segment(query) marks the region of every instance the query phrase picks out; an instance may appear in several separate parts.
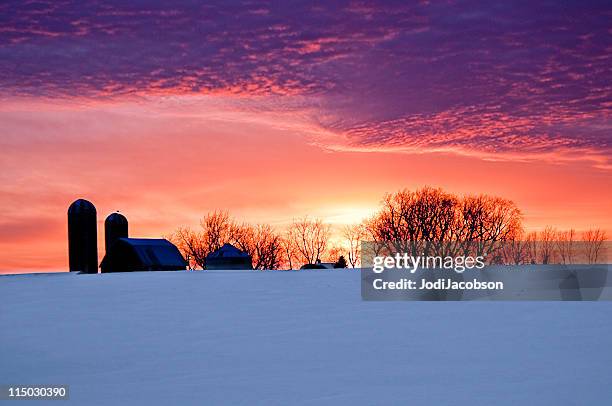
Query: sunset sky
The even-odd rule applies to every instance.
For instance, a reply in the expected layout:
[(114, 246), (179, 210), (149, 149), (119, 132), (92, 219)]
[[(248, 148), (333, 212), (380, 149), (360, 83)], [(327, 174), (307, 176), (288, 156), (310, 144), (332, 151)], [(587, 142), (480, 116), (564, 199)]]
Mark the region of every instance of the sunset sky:
[(431, 185), (458, 193), (488, 193), (512, 199), (522, 209), (527, 229), (599, 227), (612, 232), (612, 9), (608, 1), (532, 2), (451, 1), (391, 2), (321, 2), (201, 1), (2, 1), (0, 10), (0, 272), (67, 269), (66, 209), (75, 198), (84, 197), (97, 206), (100, 238), (105, 216), (118, 209), (129, 218), (131, 236), (156, 237), (169, 234), (180, 225), (195, 226), (206, 211), (225, 208), (239, 220), (285, 227), (293, 218), (308, 214), (338, 225), (355, 222), (374, 212), (385, 192)]

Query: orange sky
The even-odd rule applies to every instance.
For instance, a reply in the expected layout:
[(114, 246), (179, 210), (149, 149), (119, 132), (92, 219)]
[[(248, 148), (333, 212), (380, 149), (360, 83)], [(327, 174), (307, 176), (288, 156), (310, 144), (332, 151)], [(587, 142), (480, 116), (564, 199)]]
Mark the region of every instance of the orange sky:
[(132, 236), (160, 237), (183, 225), (197, 226), (199, 218), (212, 209), (226, 209), (239, 220), (270, 223), (280, 229), (304, 214), (320, 217), (337, 226), (358, 220), (375, 211), (384, 193), (428, 185), (459, 193), (489, 193), (514, 200), (524, 213), (524, 224), (530, 231), (550, 225), (581, 230), (596, 226), (612, 234), (612, 124), (612, 95), (609, 6), (602, 2), (493, 2), (489, 1), (413, 2), (362, 1), (314, 2), (191, 1), (92, 2), (86, 1), (43, 1), (0, 5), (0, 70), (0, 273), (67, 268), (66, 209), (76, 198), (86, 198), (96, 204), (100, 225), (108, 214), (118, 209), (128, 217)]
[[(375, 210), (384, 193), (427, 185), (437, 186), (456, 193), (488, 193), (513, 199), (524, 212), (526, 228), (535, 229), (548, 225), (581, 229), (595, 226), (612, 231), (610, 169), (598, 168), (592, 161), (566, 160), (555, 162), (554, 155), (543, 154), (541, 159), (499, 159), (449, 152), (412, 153), (406, 152), (340, 151), (322, 146), (320, 140), (333, 136), (317, 126), (310, 111), (297, 107), (288, 111), (258, 108), (256, 102), (228, 96), (206, 97), (160, 97), (104, 101), (22, 99), (0, 104), (2, 142), (0, 184), (0, 272), (67, 270), (66, 209), (72, 201), (81, 197), (92, 201), (98, 209), (100, 260), (102, 256), (103, 220), (112, 211), (119, 210), (129, 218), (131, 236), (156, 237), (169, 234), (180, 225), (196, 226), (200, 217), (209, 210), (226, 209), (239, 220), (270, 223), (281, 229), (295, 217), (306, 215), (321, 217), (335, 225), (358, 221)], [(274, 100), (260, 99), (263, 105)]]

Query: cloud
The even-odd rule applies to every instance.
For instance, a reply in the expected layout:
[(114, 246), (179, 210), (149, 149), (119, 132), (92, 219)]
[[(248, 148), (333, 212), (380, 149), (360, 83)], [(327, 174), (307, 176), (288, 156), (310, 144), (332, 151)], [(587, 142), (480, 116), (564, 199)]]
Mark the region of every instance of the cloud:
[[(224, 1), (202, 4), (198, 1), (149, 2), (141, 4), (118, 1), (11, 1), (0, 4), (0, 97), (7, 100), (17, 97), (115, 98), (128, 96), (207, 95), (222, 97), (233, 95), (256, 102), (265, 99), (258, 108), (246, 102), (247, 109), (282, 110), (300, 105), (299, 114), (307, 114), (323, 135), (312, 142), (333, 150), (451, 151), (497, 159), (525, 159), (544, 156), (554, 159), (580, 156), (603, 168), (610, 167), (611, 146), (610, 111), (612, 104), (610, 60), (612, 53), (609, 28), (611, 10), (605, 2), (577, 2), (560, 5), (554, 1), (513, 4), (478, 1), (420, 2), (416, 3), (359, 1), (311, 3)], [(266, 101), (272, 96), (279, 97), (272, 105)]]

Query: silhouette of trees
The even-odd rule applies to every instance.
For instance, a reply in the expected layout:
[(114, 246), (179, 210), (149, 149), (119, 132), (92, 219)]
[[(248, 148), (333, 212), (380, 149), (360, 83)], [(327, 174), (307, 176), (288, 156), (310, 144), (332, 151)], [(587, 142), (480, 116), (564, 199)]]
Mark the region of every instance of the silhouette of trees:
[(344, 247), (338, 245), (334, 245), (331, 247), (327, 248), (325, 254), (324, 258), (325, 262), (329, 262), (334, 263), (338, 260), (339, 257), (344, 255), (345, 251), (346, 251)]
[(294, 269), (294, 265), (297, 265), (298, 259), (298, 252), (294, 244), (291, 239), (291, 235), (288, 229), (285, 234), (281, 239), (281, 247), (283, 254), (283, 267), (289, 269)]
[(353, 268), (361, 264), (362, 249), (367, 251), (368, 257), (400, 252), (416, 256), (485, 256), (489, 263), (515, 264), (596, 263), (604, 254), (606, 233), (598, 228), (584, 231), (579, 242), (574, 229), (560, 231), (549, 226), (538, 232), (524, 233), (522, 226), (522, 214), (512, 201), (495, 196), (479, 195), (458, 196), (438, 188), (426, 187), (412, 191), (406, 189), (384, 196), (379, 209), (373, 216), (359, 224), (346, 226), (341, 230), (347, 247), (329, 246), (330, 227), (320, 219), (296, 218), (282, 235), (268, 225), (254, 225), (236, 222), (226, 211), (209, 212), (200, 222), (200, 229), (178, 228), (171, 238), (188, 260), (191, 268), (206, 268), (206, 256), (228, 242), (251, 255), (254, 269), (296, 268), (303, 264), (312, 264), (324, 259), (330, 262), (340, 258)]
[(355, 224), (353, 225), (348, 225), (343, 228), (343, 235), (346, 240), (348, 244), (348, 250), (347, 254), (348, 258), (348, 262), (353, 269), (360, 263), (361, 251), (361, 243), (367, 232), (365, 224)]
[(208, 247), (204, 245), (204, 240), (202, 237), (201, 233), (196, 232), (186, 227), (181, 227), (174, 232), (168, 239), (176, 245), (188, 262), (189, 269), (195, 269), (199, 267), (203, 269), (205, 268), (206, 255), (210, 252)]
[(506, 264), (519, 265), (526, 264), (530, 263), (529, 260), (530, 243), (522, 238), (522, 234), (518, 234), (506, 242), (502, 244), (502, 250), (501, 254), (503, 263)]
[(554, 242), (556, 235), (556, 230), (548, 225), (539, 235), (538, 242), (540, 255), (539, 259), (541, 264), (548, 264), (554, 262)]
[(245, 223), (240, 224), (232, 223), (230, 230), (230, 235), (229, 242), (243, 251), (251, 255), (254, 269), (278, 269), (282, 263), (283, 257), (283, 250), (281, 238), (269, 225), (259, 225), (255, 226)]
[(387, 244), (384, 239), (384, 234), (378, 231), (379, 223), (379, 219), (377, 215), (375, 215), (363, 221), (364, 237), (362, 238), (370, 240), (365, 246), (362, 243), (360, 253), (359, 262), (363, 265), (362, 259), (364, 255), (364, 250), (368, 250), (367, 255), (372, 257), (381, 255)]
[(413, 255), (438, 255), (442, 256), (472, 253), (476, 255), (486, 255), (497, 249), (499, 241), (508, 241), (521, 230), (521, 212), (511, 200), (485, 195), (459, 197), (436, 188), (426, 187), (415, 191), (403, 190), (394, 194), (386, 195), (382, 203), (382, 207), (376, 215), (365, 223), (365, 228), (375, 244), (380, 244), (391, 251), (409, 253)]
[(577, 234), (574, 229), (558, 230), (551, 226), (547, 226), (541, 231), (533, 231), (527, 234), (521, 233), (509, 241), (505, 242), (502, 247), (504, 264), (590, 264), (597, 263), (604, 253), (606, 237), (605, 232), (600, 229), (591, 229), (583, 232), (581, 240), (577, 240)]
[(313, 264), (321, 259), (326, 250), (330, 234), (330, 226), (325, 224), (319, 219), (310, 220), (307, 216), (300, 219), (294, 220), (288, 231), (288, 240), (293, 246), (298, 261), (307, 264)]
[(340, 255), (334, 265), (334, 268), (347, 268), (347, 262), (344, 256), (342, 255)]
[(510, 241), (520, 233), (522, 228), (522, 214), (513, 202), (507, 199), (485, 195), (467, 196), (460, 200), (460, 211), (454, 240), (468, 242), (469, 246), (474, 249), (476, 255), (486, 255), (496, 251), (501, 242)]
[(560, 259), (561, 264), (569, 264), (573, 263), (576, 247), (576, 234), (574, 229), (570, 229), (563, 231), (557, 231), (555, 240), (556, 247), (555, 247)]
[(602, 252), (603, 243), (606, 239), (606, 234), (603, 230), (599, 229), (590, 229), (582, 234), (582, 240), (585, 246), (586, 257), (589, 264), (597, 263)]
[(213, 211), (200, 220), (200, 230), (196, 231), (186, 227), (180, 228), (169, 238), (174, 242), (182, 253), (190, 262), (190, 268), (194, 269), (198, 267), (206, 269), (206, 257), (209, 253), (214, 251), (221, 247), (224, 243), (229, 241), (232, 222), (227, 211)]
[(247, 223), (238, 223), (230, 217), (226, 211), (214, 211), (204, 216), (200, 222), (200, 230), (196, 231), (186, 228), (180, 228), (169, 238), (174, 242), (185, 257), (189, 259), (191, 268), (199, 267), (206, 270), (206, 255), (218, 249), (226, 243), (231, 244), (251, 255), (254, 269), (278, 269), (282, 262), (283, 256), (282, 238), (268, 225), (260, 225), (254, 226)]
[(203, 240), (203, 244), (209, 252), (217, 250), (224, 244), (229, 241), (233, 224), (227, 211), (216, 211), (207, 214), (200, 222), (201, 229), (201, 236)]

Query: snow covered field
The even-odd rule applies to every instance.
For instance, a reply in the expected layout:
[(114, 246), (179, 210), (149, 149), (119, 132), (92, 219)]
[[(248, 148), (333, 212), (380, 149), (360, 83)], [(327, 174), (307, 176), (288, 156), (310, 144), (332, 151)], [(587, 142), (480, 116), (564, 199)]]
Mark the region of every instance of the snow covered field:
[(100, 405), (214, 405), (218, 404), (271, 405), (399, 405), (612, 405), (612, 302), (361, 302), (359, 273), (351, 271), (249, 272), (193, 272), (78, 275), (70, 273), (0, 276), (0, 384), (70, 384), (70, 401), (51, 404)]

